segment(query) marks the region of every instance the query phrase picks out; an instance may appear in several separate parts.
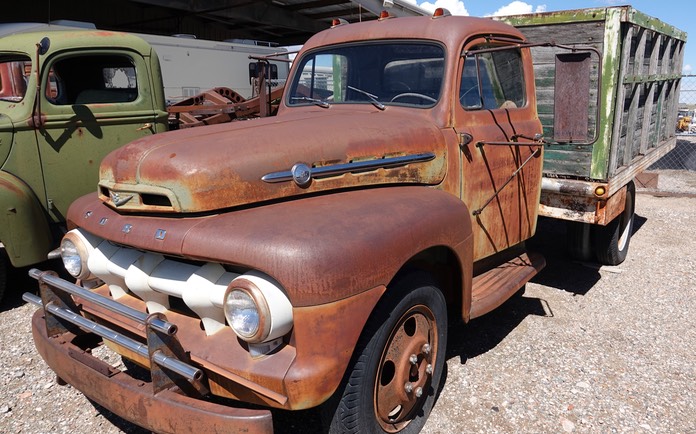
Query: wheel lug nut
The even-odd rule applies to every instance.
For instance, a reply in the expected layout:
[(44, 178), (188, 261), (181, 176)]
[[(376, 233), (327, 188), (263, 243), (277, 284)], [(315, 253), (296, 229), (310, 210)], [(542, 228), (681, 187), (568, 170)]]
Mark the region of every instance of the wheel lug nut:
[(432, 365), (431, 364), (427, 364), (425, 371), (427, 373), (425, 374), (432, 375), (433, 371)]
[(409, 360), (410, 364), (415, 365), (417, 363), (418, 359), (418, 357), (414, 354), (412, 354), (409, 358)]
[(404, 386), (404, 388), (407, 393), (411, 393), (413, 390), (413, 384), (409, 382), (406, 382)]
[(427, 355), (428, 354), (431, 352), (431, 345), (427, 343), (423, 345), (421, 351), (425, 354)]
[(415, 396), (418, 398), (422, 397), (423, 391), (422, 387), (417, 387), (415, 391)]

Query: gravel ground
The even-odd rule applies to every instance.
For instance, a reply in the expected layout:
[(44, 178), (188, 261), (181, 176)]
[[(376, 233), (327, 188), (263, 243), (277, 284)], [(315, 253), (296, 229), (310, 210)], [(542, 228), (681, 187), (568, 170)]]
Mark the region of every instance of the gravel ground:
[[(531, 243), (547, 257), (547, 268), (526, 287), (525, 295), (513, 298), (495, 311), (466, 325), (453, 324), (450, 329), (446, 378), (443, 390), (423, 433), (571, 433), (696, 433), (696, 331), (694, 278), (696, 274), (696, 240), (692, 232), (696, 227), (696, 197), (657, 197), (639, 193), (634, 233), (627, 261), (616, 268), (568, 261), (563, 252), (563, 225), (555, 221), (541, 220), (539, 234)], [(144, 431), (94, 405), (69, 386), (57, 386), (53, 375), (33, 347), (29, 321), (34, 308), (23, 303), (18, 295), (7, 299), (0, 309), (0, 433), (140, 433)], [(279, 432), (306, 432), (315, 426), (316, 418), (303, 416), (276, 423)], [(35, 289), (35, 283), (21, 273), (11, 277), (18, 288)]]

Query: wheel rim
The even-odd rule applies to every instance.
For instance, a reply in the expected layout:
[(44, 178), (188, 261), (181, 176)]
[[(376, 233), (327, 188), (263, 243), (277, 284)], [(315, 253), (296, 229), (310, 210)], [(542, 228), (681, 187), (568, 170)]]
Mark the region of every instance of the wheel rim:
[(431, 391), (431, 382), (438, 349), (438, 327), (432, 312), (428, 307), (420, 305), (411, 308), (401, 317), (392, 331), (381, 356), (375, 380), (374, 407), (379, 424), (386, 432), (397, 432), (404, 428), (423, 405)]
[(630, 195), (630, 191), (628, 191), (624, 211), (622, 215), (620, 228), (622, 229), (617, 245), (619, 251), (623, 251), (626, 247), (630, 238), (631, 233), (632, 229), (633, 211), (633, 200)]
[(618, 251), (622, 251), (626, 248), (632, 228), (632, 217), (625, 217), (625, 215), (621, 224), (626, 224), (622, 232), (618, 242)]

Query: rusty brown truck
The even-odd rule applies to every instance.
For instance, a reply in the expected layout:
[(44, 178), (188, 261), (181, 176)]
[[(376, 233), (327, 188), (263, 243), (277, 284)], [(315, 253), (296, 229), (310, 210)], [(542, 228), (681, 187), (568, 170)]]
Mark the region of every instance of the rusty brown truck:
[[(538, 110), (530, 43), (511, 25), (487, 19), (451, 16), (440, 8), (432, 17), (388, 18), (357, 24), (340, 23), (310, 38), (296, 58), (276, 117), (164, 133), (136, 140), (103, 159), (97, 192), (74, 201), (66, 217), (70, 230), (62, 241), (62, 261), (77, 281), (76, 285), (39, 269), (29, 273), (40, 281), (40, 297), (26, 293), (24, 299), (42, 307), (32, 317), (33, 336), (40, 354), (59, 377), (96, 402), (128, 420), (155, 432), (272, 432), (274, 411), (318, 408), (327, 432), (414, 433), (421, 430), (435, 401), (445, 365), (448, 317), (469, 321), (496, 308), (515, 293), (544, 266), (544, 259), (527, 251), (525, 243), (535, 232), (541, 192), (545, 142)], [(573, 47), (558, 75), (577, 72), (573, 56), (599, 63), (597, 49)], [(91, 354), (93, 349), (104, 344), (122, 356), (125, 368), (116, 369)], [(591, 143), (591, 123), (577, 141)]]

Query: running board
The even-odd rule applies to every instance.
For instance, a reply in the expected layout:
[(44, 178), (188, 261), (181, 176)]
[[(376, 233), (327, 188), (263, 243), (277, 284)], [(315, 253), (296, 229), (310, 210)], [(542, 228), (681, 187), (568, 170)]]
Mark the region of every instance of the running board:
[(544, 258), (541, 254), (525, 252), (500, 265), (485, 272), (473, 278), (472, 299), (470, 314), (471, 319), (481, 316), (493, 310), (502, 304), (513, 295), (544, 267), (546, 263)]

